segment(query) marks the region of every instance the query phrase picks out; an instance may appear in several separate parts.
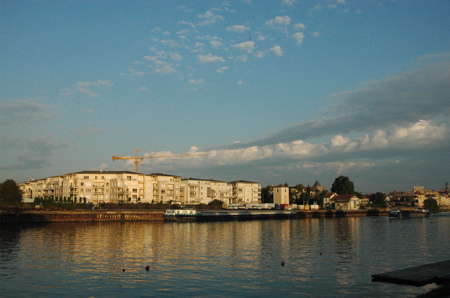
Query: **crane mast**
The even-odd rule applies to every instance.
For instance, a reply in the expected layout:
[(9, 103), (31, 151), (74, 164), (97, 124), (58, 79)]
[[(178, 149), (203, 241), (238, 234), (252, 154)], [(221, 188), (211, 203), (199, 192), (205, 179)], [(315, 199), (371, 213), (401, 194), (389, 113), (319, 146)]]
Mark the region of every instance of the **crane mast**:
[(136, 149), (136, 156), (128, 156), (122, 157), (116, 156), (112, 156), (113, 161), (121, 159), (132, 160), (134, 160), (135, 170), (135, 172), (138, 172), (139, 168), (139, 163), (143, 161), (144, 161), (145, 158), (167, 158), (184, 157), (197, 156), (201, 156), (208, 155), (205, 153), (193, 153), (179, 154), (163, 155), (143, 156), (139, 156), (139, 151), (143, 151), (140, 149)]

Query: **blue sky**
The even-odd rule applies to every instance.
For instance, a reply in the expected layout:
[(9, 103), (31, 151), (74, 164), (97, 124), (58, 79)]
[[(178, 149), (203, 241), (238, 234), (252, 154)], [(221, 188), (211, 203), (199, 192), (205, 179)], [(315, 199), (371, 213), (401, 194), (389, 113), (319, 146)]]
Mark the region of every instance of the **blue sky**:
[(112, 155), (133, 156), (139, 147), (141, 155), (178, 154), (204, 151), (207, 156), (163, 159), (147, 159), (139, 166), (142, 173), (163, 172), (182, 176), (230, 181), (238, 179), (257, 181), (263, 185), (285, 183), (311, 185), (318, 179), (327, 189), (338, 175), (349, 176), (358, 191), (365, 192), (400, 190), (411, 190), (413, 185), (422, 185), (429, 189), (441, 189), (449, 179), (450, 149), (450, 42), (449, 1), (338, 0), (146, 1), (0, 1), (0, 129), (0, 180), (13, 179), (19, 182), (85, 170), (134, 170), (133, 162), (111, 160)]

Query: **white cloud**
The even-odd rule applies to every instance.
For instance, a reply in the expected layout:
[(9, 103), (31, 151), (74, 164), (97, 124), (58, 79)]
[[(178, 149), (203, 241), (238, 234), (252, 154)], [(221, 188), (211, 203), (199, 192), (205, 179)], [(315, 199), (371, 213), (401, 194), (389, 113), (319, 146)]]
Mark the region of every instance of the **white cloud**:
[(206, 63), (224, 62), (225, 62), (225, 59), (219, 56), (214, 55), (210, 54), (206, 54), (208, 55), (198, 55), (197, 57), (199, 61)]
[(278, 28), (283, 27), (283, 28), (289, 25), (291, 21), (291, 18), (288, 16), (278, 16), (273, 19), (266, 21), (266, 25), (267, 25), (273, 28)]
[(341, 152), (374, 151), (382, 149), (387, 150), (411, 150), (425, 146), (430, 146), (438, 142), (443, 142), (446, 140), (449, 129), (445, 124), (438, 125), (434, 125), (429, 122), (424, 120), (421, 120), (406, 126), (395, 126), (388, 130), (379, 129), (373, 132), (372, 135), (366, 134), (362, 137), (351, 138), (340, 135), (333, 136), (331, 140), (330, 148)]
[(187, 82), (189, 82), (189, 84), (196, 85), (200, 85), (204, 84), (205, 80), (204, 82), (204, 79), (191, 79)]
[(236, 83), (239, 85), (244, 85), (247, 83), (245, 82), (241, 80), (240, 80)]
[(182, 60), (182, 56), (176, 53), (170, 53), (170, 58), (173, 60)]
[(292, 6), (295, 5), (296, 1), (297, 0), (282, 0), (281, 3), (288, 6)]
[(320, 35), (320, 33), (318, 32), (314, 32), (312, 33), (313, 37), (319, 37)]
[(194, 23), (185, 21), (180, 21), (177, 23), (184, 25), (191, 26), (189, 27), (195, 28), (196, 26)]
[(281, 143), (273, 145), (263, 146), (253, 146), (244, 148), (216, 150), (210, 151), (208, 155), (208, 162), (222, 165), (245, 164), (260, 160), (278, 158), (285, 158), (302, 159), (317, 156), (327, 149), (322, 145), (316, 145), (302, 141), (295, 141), (288, 143)]
[(208, 25), (216, 23), (224, 19), (224, 17), (220, 15), (218, 15), (211, 11), (206, 11), (205, 14), (199, 14), (196, 16), (200, 19), (204, 19), (205, 20), (197, 25)]
[(260, 34), (259, 36), (258, 34), (257, 40), (260, 41), (266, 41), (264, 40), (268, 37), (265, 35)]
[(224, 66), (216, 70), (217, 73), (223, 73), (229, 69), (229, 67), (228, 66)]
[(214, 48), (219, 48), (223, 46), (222, 42), (215, 40), (211, 41), (210, 40), (210, 45)]
[(172, 39), (158, 39), (154, 38), (153, 40), (152, 38), (152, 41), (161, 43), (161, 44), (174, 48), (172, 47), (176, 47), (180, 46), (178, 42)]
[(298, 30), (303, 30), (307, 27), (303, 24), (301, 23), (297, 23), (293, 25), (293, 29)]
[(163, 65), (163, 66), (156, 69), (155, 68), (155, 73), (162, 74), (167, 74), (174, 73), (177, 71), (170, 65)]
[(99, 80), (95, 82), (79, 82), (74, 86), (74, 90), (75, 90), (81, 93), (90, 97), (97, 97), (100, 95), (99, 94), (93, 91), (92, 88), (94, 86), (110, 86), (113, 84), (109, 81), (105, 80)]
[(237, 44), (231, 46), (235, 48), (236, 48), (242, 51), (247, 51), (245, 52), (251, 53), (255, 47), (255, 43), (252, 41), (247, 41)]
[(148, 55), (143, 57), (145, 58), (144, 59), (149, 61), (153, 61), (159, 59), (155, 56), (152, 56)]
[(239, 56), (229, 57), (229, 58), (234, 60), (236, 61), (243, 62), (247, 62), (248, 60), (248, 56), (246, 55), (241, 55), (243, 56)]
[(299, 45), (303, 42), (304, 37), (304, 33), (302, 32), (297, 32), (292, 35), (295, 40), (296, 40), (298, 46)]
[(251, 29), (250, 28), (246, 26), (242, 25), (236, 25), (228, 27), (227, 28), (228, 31), (243, 33), (246, 32)]
[(147, 87), (143, 86), (139, 87), (139, 90), (142, 91), (146, 91), (147, 89)]
[(270, 50), (277, 56), (282, 56), (284, 53), (281, 47), (277, 45), (277, 46), (272, 47)]
[(260, 58), (262, 58), (266, 56), (267, 54), (266, 52), (262, 51), (258, 51), (255, 53), (255, 57)]

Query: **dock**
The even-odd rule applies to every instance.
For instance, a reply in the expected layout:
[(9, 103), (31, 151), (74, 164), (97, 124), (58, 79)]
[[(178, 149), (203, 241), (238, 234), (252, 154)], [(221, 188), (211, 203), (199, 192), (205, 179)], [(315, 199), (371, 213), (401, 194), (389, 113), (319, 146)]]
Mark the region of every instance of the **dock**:
[(450, 260), (446, 260), (448, 261), (443, 261), (402, 269), (379, 274), (372, 275), (372, 282), (386, 282), (399, 284), (410, 285), (420, 287), (428, 284), (435, 283), (439, 285), (442, 284), (446, 284), (450, 283)]

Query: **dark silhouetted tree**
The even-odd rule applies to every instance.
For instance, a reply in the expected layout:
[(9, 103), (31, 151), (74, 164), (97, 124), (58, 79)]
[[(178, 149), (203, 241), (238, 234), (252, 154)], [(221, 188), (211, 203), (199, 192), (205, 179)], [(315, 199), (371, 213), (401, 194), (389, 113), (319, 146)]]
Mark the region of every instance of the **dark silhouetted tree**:
[(372, 194), (370, 199), (373, 205), (376, 206), (384, 206), (385, 204), (385, 200), (384, 202), (385, 196), (383, 193), (379, 192)]
[(427, 198), (429, 199), (424, 200), (424, 208), (427, 209), (432, 213), (437, 213), (439, 212), (439, 208), (438, 204), (436, 200), (432, 198)]
[(352, 181), (346, 176), (338, 176), (340, 177), (336, 178), (332, 185), (331, 191), (336, 193), (340, 195), (346, 195), (353, 194), (355, 193), (354, 189), (354, 185)]
[(4, 205), (12, 205), (16, 206), (20, 204), (22, 200), (22, 193), (20, 189), (14, 180), (10, 179), (8, 179), (0, 185), (0, 202)]

